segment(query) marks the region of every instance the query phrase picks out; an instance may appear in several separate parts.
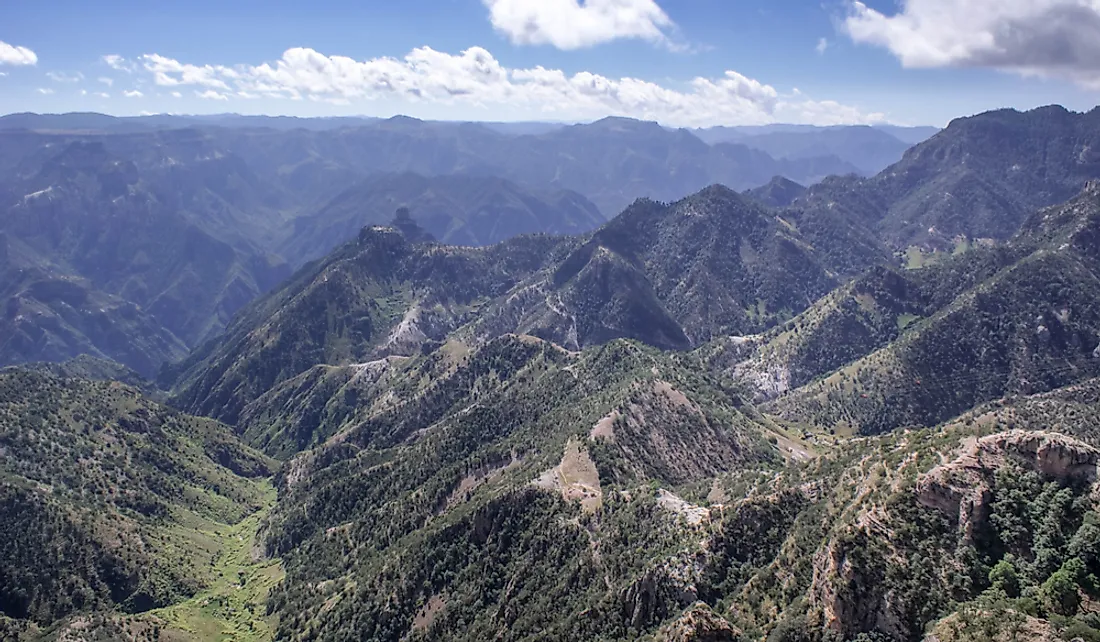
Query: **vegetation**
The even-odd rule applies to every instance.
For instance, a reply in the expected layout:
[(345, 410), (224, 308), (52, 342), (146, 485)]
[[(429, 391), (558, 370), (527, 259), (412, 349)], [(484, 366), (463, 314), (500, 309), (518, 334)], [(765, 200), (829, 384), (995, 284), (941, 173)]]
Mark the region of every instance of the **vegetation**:
[(135, 614), (192, 596), (206, 584), (208, 576), (202, 550), (213, 554), (221, 544), (207, 532), (219, 524), (237, 523), (269, 502), (253, 479), (271, 474), (272, 461), (239, 443), (223, 426), (212, 421), (188, 417), (144, 399), (137, 390), (115, 383), (63, 379), (47, 374), (8, 369), (0, 372), (0, 509), (3, 529), (0, 545), (0, 614), (44, 626), (73, 613), (116, 609)]
[[(746, 195), (716, 185), (672, 203), (642, 198), (594, 232), (583, 231), (595, 209), (571, 188), (604, 205), (630, 192), (656, 197), (747, 163), (771, 167), (757, 152), (622, 118), (519, 137), (484, 128), (392, 119), (353, 130), (144, 132), (135, 141), (162, 141), (156, 152), (108, 136), (71, 136), (0, 185), (15, 214), (4, 226), (9, 361), (90, 353), (77, 360), (0, 371), (0, 638), (24, 642), (78, 640), (745, 640), (806, 642), (1100, 638), (1100, 507), (1096, 506), (1100, 435), (1100, 184), (1089, 152), (1096, 117), (1046, 109), (1024, 114), (1002, 111), (956, 122), (877, 177), (838, 176), (805, 190), (781, 178)], [(260, 298), (262, 276), (281, 270), (260, 248), (284, 244), (312, 257), (334, 243), (342, 228), (356, 236)], [(487, 157), (509, 178), (362, 176), (381, 167), (436, 176), (458, 166), (481, 177)], [(135, 268), (91, 259), (162, 251), (172, 265)], [(93, 226), (57, 222), (58, 237), (29, 224), (86, 206)], [(191, 238), (186, 250), (158, 235), (150, 248), (148, 218), (166, 212), (166, 231)], [(336, 227), (284, 236), (306, 207)], [(418, 203), (381, 227), (377, 204), (400, 198)], [(0, 164), (40, 148), (40, 135), (23, 132)], [(187, 359), (159, 371), (159, 392), (142, 376), (208, 337)], [(810, 171), (833, 161), (794, 157), (782, 163)], [(620, 140), (650, 140), (625, 164)], [(96, 333), (97, 313), (120, 335)], [(513, 235), (548, 228), (575, 236)], [(118, 215), (133, 235), (103, 224)], [(201, 272), (216, 285), (191, 290)], [(23, 189), (54, 190), (20, 201)], [(365, 161), (364, 144), (384, 151)], [(153, 401), (164, 393), (180, 411)], [(584, 152), (567, 163), (560, 149)]]

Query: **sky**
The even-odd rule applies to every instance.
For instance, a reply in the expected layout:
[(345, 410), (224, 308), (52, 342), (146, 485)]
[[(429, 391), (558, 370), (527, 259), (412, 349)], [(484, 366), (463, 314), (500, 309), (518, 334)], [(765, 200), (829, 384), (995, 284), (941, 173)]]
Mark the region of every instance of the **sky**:
[(0, 113), (92, 111), (117, 115), (234, 113), (306, 116), (411, 116), (428, 119), (499, 121), (589, 121), (610, 115), (634, 117), (680, 127), (779, 123), (945, 125), (953, 118), (1003, 107), (1026, 109), (1054, 103), (1082, 112), (1100, 102), (1100, 0), (597, 0), (188, 0), (0, 0)]

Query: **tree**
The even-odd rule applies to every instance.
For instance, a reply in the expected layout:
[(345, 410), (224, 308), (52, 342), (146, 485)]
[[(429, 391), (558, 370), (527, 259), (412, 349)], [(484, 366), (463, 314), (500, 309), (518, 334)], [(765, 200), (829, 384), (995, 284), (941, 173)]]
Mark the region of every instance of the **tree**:
[(1080, 602), (1077, 582), (1074, 576), (1073, 561), (1080, 565), (1080, 560), (1073, 559), (1064, 564), (1062, 568), (1055, 572), (1042, 584), (1041, 591), (1047, 608), (1055, 613), (1065, 616), (1073, 616), (1077, 612)]
[(988, 578), (992, 588), (1001, 590), (1009, 597), (1019, 597), (1020, 584), (1016, 568), (1014, 563), (1015, 559), (1013, 555), (1007, 555), (990, 570)]

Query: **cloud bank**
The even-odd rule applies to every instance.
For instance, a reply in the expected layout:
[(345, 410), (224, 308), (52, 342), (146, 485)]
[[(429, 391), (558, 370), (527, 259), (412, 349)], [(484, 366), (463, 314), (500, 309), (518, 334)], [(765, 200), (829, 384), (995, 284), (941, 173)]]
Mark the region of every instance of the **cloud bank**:
[(988, 67), (1033, 76), (1066, 78), (1088, 87), (1100, 89), (1100, 0), (903, 0), (895, 14), (887, 15), (854, 0), (842, 27), (854, 41), (886, 48), (898, 58), (905, 67), (916, 68), (941, 67)]
[(421, 46), (400, 59), (387, 57), (361, 61), (341, 56), (328, 56), (309, 48), (289, 48), (278, 61), (256, 65), (193, 65), (156, 54), (143, 55), (136, 61), (115, 61), (149, 74), (156, 85), (167, 88), (191, 87), (202, 98), (220, 100), (232, 97), (308, 100), (338, 104), (384, 99), (415, 104), (463, 105), (532, 117), (566, 120), (583, 120), (612, 115), (654, 120), (673, 126), (701, 126), (790, 122), (820, 124), (870, 123), (884, 120), (882, 116), (830, 101), (812, 101), (800, 95), (784, 97), (773, 87), (731, 70), (716, 78), (698, 77), (673, 88), (637, 78), (611, 78), (585, 71), (570, 75), (560, 70), (544, 68), (506, 68), (484, 48), (472, 47), (456, 55)]
[(529, 0), (482, 0), (490, 12), (490, 20), (494, 28), (514, 44), (527, 45), (551, 45), (564, 51), (589, 47), (619, 39), (640, 39), (656, 43), (670, 44), (666, 31), (674, 27), (673, 22), (655, 0)]

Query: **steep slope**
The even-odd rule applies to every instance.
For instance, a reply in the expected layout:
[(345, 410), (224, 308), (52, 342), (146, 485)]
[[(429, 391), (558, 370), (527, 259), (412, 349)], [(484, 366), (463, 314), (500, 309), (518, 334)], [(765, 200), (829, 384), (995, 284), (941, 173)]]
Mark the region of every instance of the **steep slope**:
[(933, 316), (965, 291), (980, 284), (1029, 254), (1034, 248), (1029, 242), (988, 248), (981, 248), (920, 270), (901, 270), (885, 266), (878, 267), (831, 292), (794, 319), (764, 334), (747, 337), (724, 337), (699, 348), (700, 355), (714, 368), (718, 368), (749, 384), (760, 398), (767, 399), (797, 388), (890, 344), (921, 320)]
[(407, 207), (417, 222), (430, 234), (445, 244), (478, 246), (491, 245), (519, 235), (532, 233), (573, 234), (588, 232), (603, 223), (604, 219), (595, 206), (577, 193), (562, 190), (554, 191), (526, 188), (502, 179), (467, 176), (427, 177), (406, 173), (373, 176), (343, 192), (314, 214), (294, 219), (291, 232), (281, 248), (281, 254), (297, 265), (318, 258), (355, 235), (364, 226), (388, 223), (397, 207)]
[[(303, 269), (290, 283), (240, 316), (224, 337), (203, 347), (162, 383), (177, 386), (181, 407), (235, 424), (243, 406), (279, 383), (318, 365), (338, 366), (375, 360), (388, 355), (414, 356), (424, 344), (452, 337), (475, 346), (507, 333), (531, 334), (574, 350), (620, 338), (633, 338), (661, 348), (686, 349), (723, 334), (758, 332), (790, 318), (834, 287), (838, 280), (818, 255), (818, 250), (789, 223), (728, 189), (715, 186), (672, 205), (641, 200), (589, 237), (520, 237), (483, 249), (409, 243), (401, 233), (383, 228), (365, 228), (358, 241)], [(881, 257), (872, 254), (849, 259), (861, 266)], [(819, 247), (828, 247), (829, 239), (817, 239)]]
[(641, 488), (642, 484), (685, 484), (752, 462), (779, 461), (780, 453), (764, 439), (768, 430), (691, 362), (622, 340), (576, 355), (531, 337), (507, 336), (460, 356), (442, 352), (389, 367), (404, 371), (383, 387), (394, 392), (389, 398), (348, 403), (347, 390), (333, 389), (325, 395), (346, 414), (325, 413), (323, 445), (290, 461), (281, 480), (281, 497), (267, 544), (271, 551), (287, 555), (288, 580), (272, 601), (281, 618), (278, 639), (302, 639), (313, 624), (321, 637), (478, 640), (506, 630), (513, 635), (543, 634), (562, 639), (596, 639), (651, 631), (678, 608), (665, 605), (663, 592), (676, 585), (675, 570), (661, 569), (661, 559), (678, 569), (693, 540), (692, 516), (679, 523), (681, 506), (670, 493)]
[(192, 412), (235, 423), (243, 406), (273, 386), (320, 364), (340, 365), (364, 362), (390, 355), (415, 355), (426, 342), (440, 341), (457, 328), (473, 319), (479, 308), (494, 297), (502, 296), (527, 276), (543, 268), (568, 241), (548, 236), (520, 237), (485, 249), (410, 243), (396, 228), (363, 228), (357, 240), (342, 247), (322, 261), (306, 266), (281, 288), (253, 304), (236, 319), (223, 336), (202, 346), (178, 369), (178, 404)]
[[(1004, 628), (1024, 614), (1059, 640), (1061, 630), (1088, 633), (1095, 571), (1097, 464), (1096, 381), (1039, 396), (1003, 400), (940, 428), (844, 442), (816, 459), (706, 374), (693, 359), (620, 341), (576, 354), (528, 337), (503, 337), (469, 353), (446, 349), (421, 357), (372, 365), (347, 375), (332, 370), (303, 378), (265, 401), (272, 408), (314, 408), (313, 449), (292, 458), (280, 480), (280, 503), (266, 544), (286, 559), (288, 576), (270, 602), (280, 617), (277, 639), (306, 640), (308, 636), (473, 641), (503, 633), (573, 639), (665, 639), (690, 623), (736, 639), (816, 640), (870, 635), (900, 640), (919, 639), (928, 626), (951, 627), (961, 618), (986, 618)], [(279, 442), (298, 422), (293, 418), (269, 435)], [(774, 467), (782, 454), (797, 462), (782, 470)], [(271, 417), (257, 416), (254, 427), (265, 430)]]
[(1100, 109), (1079, 115), (1053, 105), (1023, 113), (1011, 110), (995, 111), (953, 121), (946, 129), (907, 152), (901, 161), (872, 178), (861, 181), (833, 181), (814, 186), (801, 206), (807, 216), (827, 216), (832, 209), (877, 228), (883, 239), (902, 250), (911, 245), (943, 249), (954, 248), (957, 238), (1005, 240), (1013, 235), (1033, 210), (1066, 201), (1079, 191), (1089, 179), (1100, 177)]
[[(933, 425), (980, 403), (1009, 394), (1025, 394), (1054, 388), (1098, 374), (1097, 348), (1100, 344), (1100, 318), (1095, 313), (1100, 296), (1096, 237), (1100, 224), (1100, 182), (1092, 182), (1074, 201), (1038, 212), (1025, 226), (1025, 230), (1013, 243), (1021, 256), (941, 307), (923, 321), (911, 324), (898, 340), (818, 381), (774, 402), (769, 408), (789, 419), (845, 427), (869, 434), (907, 425)], [(966, 261), (944, 267), (957, 273)]]
[(142, 612), (187, 598), (211, 581), (208, 557), (222, 545), (208, 534), (217, 524), (238, 522), (269, 502), (259, 478), (272, 474), (273, 462), (241, 444), (219, 423), (184, 415), (144, 399), (137, 390), (115, 383), (68, 379), (16, 369), (0, 370), (0, 525), (0, 613), (7, 619), (44, 627), (68, 615), (96, 611)]
[[(720, 553), (709, 579), (733, 579), (728, 618), (752, 639), (808, 640), (827, 639), (1036, 639), (1065, 640), (1098, 634), (1089, 612), (1098, 592), (1089, 575), (1099, 569), (1092, 551), (1097, 537), (1096, 475), (1100, 452), (1090, 443), (1034, 425), (1012, 431), (1003, 420), (990, 416), (977, 424), (970, 418), (945, 427), (856, 442), (796, 470), (754, 480), (752, 474), (733, 475), (720, 486), (734, 498), (747, 491), (751, 498), (728, 503), (723, 512), (727, 533), (765, 537), (761, 540), (732, 539)], [(744, 565), (746, 550), (762, 554)], [(923, 638), (933, 626), (941, 637)]]
[(574, 349), (619, 337), (632, 337), (660, 347), (682, 349), (702, 343), (719, 334), (756, 332), (796, 314), (836, 285), (836, 280), (804, 237), (772, 212), (723, 187), (715, 186), (671, 205), (640, 200), (602, 228), (541, 281), (535, 281), (488, 309), (475, 326), (476, 336), (493, 336), (507, 327), (540, 336)]

